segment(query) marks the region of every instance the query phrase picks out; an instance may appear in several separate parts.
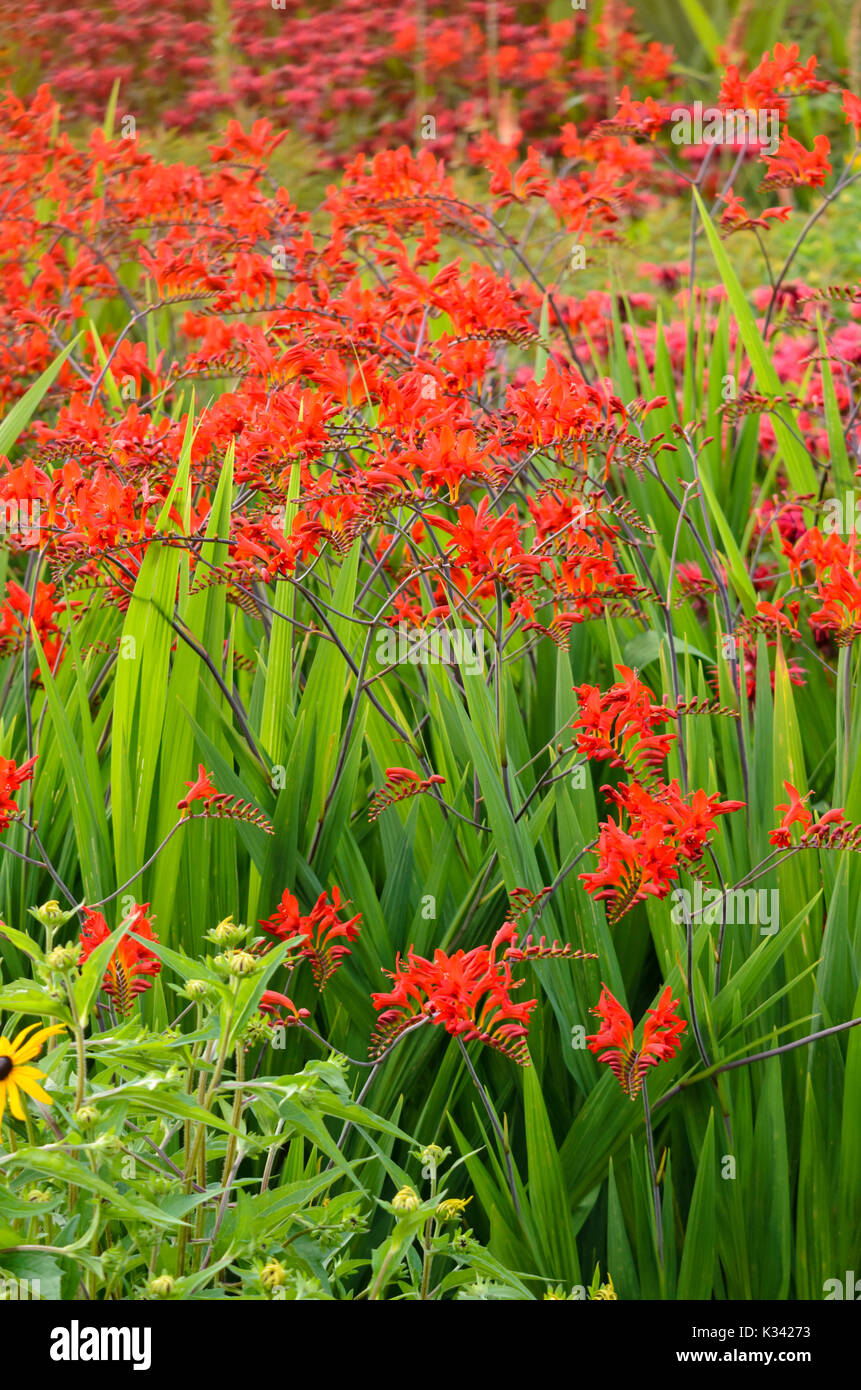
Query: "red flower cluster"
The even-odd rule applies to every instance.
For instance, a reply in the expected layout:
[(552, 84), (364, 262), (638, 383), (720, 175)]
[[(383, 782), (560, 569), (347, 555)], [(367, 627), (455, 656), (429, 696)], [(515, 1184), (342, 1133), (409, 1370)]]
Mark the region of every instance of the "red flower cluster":
[(0, 757), (0, 833), (4, 832), (18, 815), (18, 808), (12, 797), (21, 787), (24, 782), (32, 780), (34, 768), (37, 760), (35, 756), (19, 766), (14, 760)]
[(680, 1001), (672, 999), (670, 986), (665, 988), (655, 1009), (648, 1009), (640, 1048), (635, 1048), (632, 1018), (604, 984), (599, 1002), (592, 1012), (602, 1019), (598, 1033), (587, 1036), (587, 1044), (592, 1053), (600, 1053), (598, 1060), (610, 1066), (624, 1093), (633, 1099), (639, 1094), (648, 1068), (675, 1056), (681, 1046), (681, 1035), (688, 1024), (673, 1012)]
[(803, 531), (794, 544), (783, 544), (795, 582), (801, 582), (803, 565), (807, 562), (812, 563), (820, 607), (810, 615), (809, 621), (814, 633), (833, 633), (835, 643), (839, 646), (850, 644), (861, 632), (861, 558), (854, 530), (845, 541), (836, 531), (824, 535), (817, 527)]
[(829, 83), (815, 77), (818, 60), (814, 55), (805, 63), (801, 63), (799, 46), (795, 44), (788, 47), (781, 43), (776, 43), (772, 54), (767, 52), (746, 78), (741, 76), (738, 66), (732, 64), (727, 67), (718, 98), (719, 105), (726, 109), (778, 110), (782, 121), (788, 113), (788, 94), (827, 91)]
[(279, 905), (271, 916), (259, 923), (267, 933), (283, 941), (297, 936), (301, 938), (296, 957), (287, 961), (287, 969), (291, 968), (299, 957), (310, 961), (315, 987), (322, 991), (341, 963), (343, 958), (351, 953), (345, 942), (353, 942), (358, 938), (361, 913), (346, 921), (341, 921), (338, 914), (342, 909), (340, 891), (336, 884), (332, 890), (331, 902), (326, 893), (321, 893), (310, 914), (301, 914), (295, 897), (285, 890)]
[[(56, 617), (67, 609), (66, 603), (54, 603), (55, 585), (38, 581), (33, 602), (25, 589), (14, 580), (8, 580), (6, 586), (6, 598), (0, 609), (0, 656), (7, 656), (21, 650), (31, 621), (35, 628), (52, 673), (56, 672), (61, 656), (61, 643), (60, 632)], [(39, 679), (38, 667), (34, 667), (32, 679)]]
[[(134, 997), (152, 986), (154, 976), (161, 971), (161, 963), (157, 955), (128, 934), (123, 934), (109, 961), (101, 986), (113, 1001), (120, 1016), (124, 1017), (130, 1012)], [(87, 960), (94, 950), (111, 935), (111, 929), (100, 911), (86, 910), (80, 934), (82, 950), (81, 961)], [(124, 920), (130, 932), (153, 941), (159, 941), (146, 915), (150, 904), (137, 905)]]
[[(524, 132), (553, 141), (553, 120), (576, 85), (587, 121), (605, 113), (612, 92), (632, 73), (643, 83), (665, 84), (673, 59), (672, 49), (640, 40), (632, 30), (633, 11), (615, 4), (610, 18), (594, 26), (601, 65), (586, 65), (577, 55), (580, 24), (575, 16), (557, 20), (541, 13), (522, 16), (522, 6), (498, 5), (498, 44), (489, 50), (486, 0), (428, 8), (419, 26), (414, 9), (386, 0), (370, 8), (360, 0), (334, 0), (322, 6), (287, 0), (249, 6), (245, 0), (226, 0), (215, 19), (209, 0), (166, 0), (155, 10), (141, 0), (99, 0), (97, 6), (47, 12), (34, 0), (22, 0), (6, 18), (3, 49), (10, 55), (9, 77), (39, 71), (80, 115), (101, 122), (115, 79), (121, 81), (122, 110), (146, 111), (166, 125), (184, 130), (207, 125), (214, 114), (244, 106), (286, 119), (304, 135), (322, 144), (323, 167), (334, 165), (334, 152), (348, 137), (351, 147), (377, 147), (410, 138), (425, 108), (416, 102), (415, 68), (421, 62), (435, 99), (427, 108), (436, 113), (435, 143), (444, 151), (494, 117), (504, 138)], [(493, 74), (507, 94), (497, 112), (490, 108), (488, 93)], [(219, 60), (218, 48), (226, 39), (232, 57), (227, 71)]]
[[(529, 1065), (526, 1040), (530, 1015), (537, 1000), (514, 1002), (510, 995), (525, 982), (513, 978), (510, 962), (550, 955), (583, 958), (583, 953), (554, 942), (551, 947), (533, 945), (530, 938), (518, 949), (515, 923), (505, 922), (488, 947), (480, 945), (467, 952), (462, 949), (450, 955), (437, 948), (431, 961), (414, 953), (411, 947), (406, 963), (398, 955), (395, 972), (386, 972), (394, 982), (393, 991), (371, 995), (379, 1016), (371, 1044), (372, 1055), (378, 1056), (408, 1029), (424, 1018), (467, 1041), (475, 1039), (501, 1052), (522, 1065)], [(508, 942), (498, 958), (498, 949)]]
[(663, 763), (676, 737), (675, 733), (657, 734), (653, 731), (674, 719), (674, 713), (663, 705), (653, 704), (653, 694), (627, 666), (616, 666), (622, 680), (603, 692), (597, 687), (586, 685), (574, 688), (581, 713), (571, 726), (580, 731), (576, 737), (577, 750), (593, 761), (609, 760), (610, 767), (623, 767), (634, 776), (652, 772)]
[[(709, 795), (699, 788), (688, 799), (682, 796), (677, 782), (673, 780), (652, 795), (636, 783), (603, 789), (620, 810), (619, 824), (611, 819), (601, 824), (597, 850), (599, 864), (596, 871), (579, 875), (587, 891), (595, 898), (609, 900), (608, 920), (615, 922), (637, 902), (649, 896), (665, 897), (670, 891), (680, 868), (690, 868), (701, 861), (718, 816), (743, 808), (744, 802), (721, 800), (719, 794)], [(627, 820), (628, 830), (622, 828), (623, 818)]]
[(815, 137), (813, 151), (808, 150), (797, 140), (785, 133), (782, 137), (776, 155), (764, 158), (768, 171), (763, 182), (763, 187), (778, 188), (793, 186), (822, 187), (832, 167), (827, 157), (830, 151), (830, 142), (827, 136), (822, 134)]
[[(141, 324), (101, 335), (109, 370), (88, 334), (59, 376), (64, 405), (21, 437), (20, 456), (0, 477), (0, 500), (39, 502), (43, 515), (37, 538), (50, 563), (64, 566), (122, 611), (173, 477), (189, 421), (150, 407), (194, 376), (236, 379), (195, 421), (189, 561), (195, 583), (219, 583), (240, 603), (253, 585), (300, 572), (326, 550), (339, 558), (361, 534), (397, 585), (384, 621), (420, 626), (492, 599), (494, 583), (506, 585), (510, 615), (565, 644), (572, 625), (610, 613), (630, 613), (643, 591), (620, 561), (618, 516), (602, 492), (586, 490), (571, 467), (597, 455), (605, 476), (653, 457), (647, 447), (608, 383), (587, 381), (558, 347), (586, 332), (601, 351), (612, 307), (609, 295), (566, 296), (560, 289), (546, 307), (552, 352), (541, 382), (518, 367), (497, 406), (490, 406), (500, 347), (533, 341), (543, 302), (535, 287), (480, 265), (439, 264), (440, 239), (451, 226), (480, 244), (495, 233), (485, 213), (462, 204), (441, 162), (426, 147), (418, 158), (405, 149), (358, 156), (329, 191), (314, 232), (283, 190), (270, 194), (264, 177), (279, 137), (264, 120), (245, 133), (234, 120), (211, 150), (212, 169), (162, 166), (133, 139), (108, 140), (97, 131), (84, 151), (57, 132), (53, 99), (42, 89), (29, 107), (11, 98), (0, 104), (1, 290), (9, 331), (0, 337), (0, 397), (12, 401), (54, 356), (58, 331), (70, 333), (93, 295), (144, 316), (176, 307), (172, 348), (150, 363)], [(500, 199), (525, 198), (567, 233), (602, 238), (638, 203), (651, 151), (620, 135), (568, 129), (563, 150), (575, 167), (559, 175), (533, 152), (518, 166), (515, 144), (485, 138), (473, 147)], [(199, 575), (197, 545), (227, 446), (235, 450), (235, 479), (255, 501), (232, 511), (226, 563)], [(527, 452), (541, 450), (559, 469), (524, 509), (498, 507), (496, 489), (509, 483)], [(787, 90), (808, 90), (813, 70), (782, 49), (752, 80), (757, 92), (787, 73)], [(776, 338), (773, 357), (781, 378), (801, 381), (815, 338)], [(828, 457), (816, 369), (799, 423), (817, 456)], [(627, 317), (622, 326), (632, 364), (655, 365), (655, 328)], [(53, 590), (39, 586), (34, 616), (51, 662), (59, 651)], [(20, 644), (26, 600), (12, 587), (0, 621), (0, 643)], [(636, 62), (618, 15), (604, 37), (623, 65)], [(668, 325), (666, 339), (674, 373), (683, 372), (685, 332), (682, 322)], [(840, 331), (839, 350), (850, 361), (861, 351), (861, 328), (852, 322)], [(282, 512), (293, 459), (300, 467), (302, 506)], [(393, 507), (420, 505), (421, 517), (404, 533), (392, 529)], [(379, 272), (370, 283), (356, 278), (358, 244)], [(763, 413), (761, 446), (774, 450), (773, 429)], [(781, 293), (800, 305), (801, 289), (785, 284)], [(21, 535), (11, 544), (29, 549), (34, 537)]]
[(575, 689), (581, 716), (573, 722), (579, 750), (592, 760), (609, 760), (611, 766), (623, 766), (636, 780), (603, 790), (619, 811), (618, 823), (611, 818), (601, 824), (597, 848), (598, 869), (578, 876), (594, 898), (608, 900), (608, 918), (613, 923), (646, 896), (666, 897), (681, 868), (689, 868), (701, 862), (718, 817), (742, 808), (744, 803), (722, 799), (699, 788), (686, 797), (675, 780), (664, 784), (657, 774), (677, 734), (656, 734), (654, 730), (681, 712), (655, 703), (651, 690), (628, 667), (616, 666), (623, 679), (605, 692), (587, 685)]
[[(12, 401), (53, 358), (58, 325), (69, 329), (84, 312), (84, 297), (141, 302), (139, 317), (177, 306), (174, 356), (148, 361), (143, 329), (104, 330), (99, 351), (88, 335), (57, 379), (65, 403), (21, 440), (21, 456), (0, 475), (0, 501), (26, 499), (43, 509), (38, 541), (50, 562), (69, 570), (107, 601), (124, 610), (183, 447), (188, 420), (149, 407), (193, 377), (231, 376), (240, 383), (197, 417), (191, 461), (194, 500), (187, 543), (194, 582), (223, 584), (237, 602), (252, 585), (301, 570), (327, 548), (338, 558), (365, 532), (388, 573), (399, 573), (396, 598), (381, 620), (418, 624), (492, 597), (495, 579), (510, 589), (512, 614), (534, 622), (538, 608), (551, 605), (560, 625), (583, 621), (637, 595), (636, 580), (618, 564), (613, 507), (584, 498), (575, 479), (530, 500), (530, 516), (489, 505), (527, 450), (540, 448), (562, 468), (598, 449), (605, 466), (637, 464), (643, 449), (618, 398), (554, 355), (540, 383), (522, 378), (494, 408), (476, 404), (502, 344), (533, 340), (541, 300), (536, 290), (482, 265), (437, 265), (439, 240), (454, 214), (470, 238), (487, 238), (487, 216), (460, 203), (441, 163), (425, 148), (417, 159), (405, 149), (358, 157), (328, 194), (315, 235), (283, 190), (267, 193), (264, 177), (277, 137), (262, 120), (247, 135), (232, 121), (224, 141), (211, 147), (212, 170), (160, 165), (135, 139), (108, 141), (97, 131), (83, 153), (55, 133), (55, 107), (44, 89), (28, 108), (10, 98), (0, 105), (0, 187), (8, 195), (0, 217), (0, 289), (12, 331), (0, 338), (0, 396)], [(635, 196), (620, 149), (568, 180), (515, 175), (513, 186), (547, 202), (550, 218), (581, 236), (608, 228)], [(196, 546), (228, 446), (235, 450), (234, 479), (255, 502), (232, 512), (226, 563), (199, 576)], [(393, 506), (421, 498), (422, 520), (401, 538), (385, 527)], [(381, 273), (370, 285), (357, 280), (355, 250), (360, 238)], [(301, 469), (302, 506), (281, 515), (293, 459)], [(550, 327), (560, 333), (580, 309), (573, 299)], [(465, 487), (483, 493), (450, 510)], [(342, 462), (337, 475), (322, 463), (335, 451)], [(10, 610), (5, 627), (17, 641), (20, 626)], [(59, 249), (54, 219), (69, 233)], [(426, 332), (429, 317), (445, 330)], [(482, 158), (494, 172), (497, 153)]]

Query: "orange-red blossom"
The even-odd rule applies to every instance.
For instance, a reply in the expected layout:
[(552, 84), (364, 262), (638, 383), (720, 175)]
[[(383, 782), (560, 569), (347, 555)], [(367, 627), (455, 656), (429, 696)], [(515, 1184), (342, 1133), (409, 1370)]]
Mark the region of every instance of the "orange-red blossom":
[[(351, 953), (345, 942), (353, 942), (358, 938), (361, 913), (342, 923), (338, 915), (342, 907), (339, 888), (336, 884), (332, 890), (331, 902), (325, 892), (320, 894), (310, 914), (300, 914), (298, 900), (285, 889), (280, 903), (272, 915), (259, 923), (266, 932), (282, 941), (297, 936), (303, 938), (297, 953), (310, 961), (315, 986), (322, 991), (344, 958)], [(288, 960), (288, 967), (294, 963)]]
[[(120, 1015), (125, 1016), (131, 1008), (134, 997), (152, 986), (154, 976), (161, 971), (161, 962), (155, 954), (128, 934), (124, 934), (109, 960), (101, 987), (113, 1000)], [(80, 939), (82, 948), (81, 961), (85, 961), (99, 945), (111, 935), (111, 930), (102, 914), (96, 911), (86, 911), (81, 930)], [(126, 919), (130, 932), (154, 942), (158, 939), (147, 916), (149, 904), (137, 905)]]
[(536, 999), (515, 1002), (510, 995), (525, 982), (513, 978), (510, 962), (541, 956), (583, 957), (583, 953), (557, 943), (533, 945), (530, 937), (518, 948), (516, 925), (509, 920), (498, 930), (490, 946), (480, 945), (467, 952), (462, 949), (450, 955), (437, 948), (431, 961), (415, 954), (411, 947), (405, 963), (398, 954), (395, 972), (386, 972), (395, 983), (392, 992), (372, 994), (372, 1002), (380, 1014), (372, 1042), (372, 1054), (379, 1055), (409, 1028), (424, 1018), (466, 1041), (478, 1040), (505, 1054), (523, 1066), (529, 1063), (526, 1040), (530, 1015), (537, 1003)]
[(680, 1050), (682, 1033), (688, 1024), (673, 1012), (680, 1001), (671, 997), (671, 987), (666, 985), (655, 1009), (648, 1009), (640, 1048), (635, 1047), (632, 1017), (603, 984), (597, 1006), (591, 1011), (602, 1019), (600, 1030), (586, 1039), (589, 1050), (599, 1054), (598, 1060), (609, 1065), (624, 1092), (633, 1100), (639, 1094), (648, 1067), (670, 1059)]
[(11, 759), (0, 758), (0, 834), (7, 829), (12, 819), (18, 812), (18, 808), (12, 797), (21, 787), (25, 781), (31, 780), (37, 757), (35, 756), (19, 766)]
[(789, 781), (783, 781), (784, 788), (789, 798), (788, 803), (777, 803), (774, 811), (783, 813), (780, 825), (769, 833), (769, 844), (779, 849), (788, 848), (792, 845), (791, 830), (792, 826), (798, 824), (801, 828), (801, 838), (803, 842), (812, 828), (820, 834), (829, 826), (848, 826), (843, 808), (831, 808), (813, 825), (813, 815), (805, 803), (813, 793), (809, 792), (802, 795)]

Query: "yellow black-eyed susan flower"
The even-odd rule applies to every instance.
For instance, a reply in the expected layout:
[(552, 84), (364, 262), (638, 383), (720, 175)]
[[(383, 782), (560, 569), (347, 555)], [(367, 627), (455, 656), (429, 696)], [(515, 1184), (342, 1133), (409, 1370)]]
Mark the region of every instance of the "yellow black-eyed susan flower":
[(20, 1091), (45, 1104), (51, 1105), (51, 1099), (38, 1083), (45, 1073), (39, 1069), (28, 1064), (39, 1055), (42, 1045), (46, 1038), (64, 1030), (64, 1025), (60, 1024), (41, 1029), (37, 1023), (27, 1026), (11, 1041), (4, 1036), (0, 1036), (0, 1123), (3, 1118), (8, 1097), (10, 1111), (15, 1118), (21, 1120), (25, 1118), (20, 1099)]

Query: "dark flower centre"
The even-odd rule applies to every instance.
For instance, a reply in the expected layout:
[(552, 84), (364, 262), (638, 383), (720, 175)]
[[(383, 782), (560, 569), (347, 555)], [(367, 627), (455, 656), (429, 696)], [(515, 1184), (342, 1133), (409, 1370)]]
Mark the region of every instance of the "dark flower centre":
[(0, 1059), (0, 1081), (4, 1080), (9, 1076), (13, 1069), (14, 1064), (12, 1058), (8, 1056), (2, 1056)]

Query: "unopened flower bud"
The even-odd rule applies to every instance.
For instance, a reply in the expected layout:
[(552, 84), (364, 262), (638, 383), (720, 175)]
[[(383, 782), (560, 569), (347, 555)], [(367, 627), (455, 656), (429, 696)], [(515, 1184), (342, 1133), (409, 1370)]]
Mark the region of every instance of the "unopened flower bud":
[(174, 1187), (174, 1180), (166, 1175), (159, 1174), (155, 1174), (147, 1179), (146, 1186), (148, 1191), (154, 1195), (160, 1195), (168, 1193), (172, 1191)]
[(416, 1210), (420, 1205), (420, 1199), (415, 1189), (408, 1185), (401, 1188), (392, 1199), (392, 1208), (397, 1213), (407, 1214)]
[(270, 1041), (272, 1037), (272, 1026), (267, 1020), (258, 1014), (251, 1018), (243, 1034), (243, 1042), (249, 1047), (256, 1044)]
[(29, 908), (30, 914), (43, 926), (49, 930), (55, 930), (65, 924), (75, 913), (60, 910), (59, 903), (55, 900), (49, 900), (40, 906)]
[(46, 964), (52, 971), (69, 972), (77, 967), (81, 949), (79, 942), (56, 946), (46, 957)]
[(444, 1149), (436, 1144), (431, 1144), (426, 1146), (419, 1151), (419, 1158), (423, 1165), (429, 1165), (436, 1168), (445, 1157), (449, 1151)]
[(249, 952), (237, 950), (226, 953), (226, 961), (229, 972), (235, 976), (246, 976), (254, 973), (261, 964), (260, 959)]
[(235, 924), (231, 916), (222, 920), (208, 935), (208, 939), (221, 946), (230, 946), (243, 939), (247, 934), (248, 928), (242, 924)]
[(613, 1285), (612, 1277), (608, 1273), (608, 1279), (607, 1283), (601, 1285), (595, 1292), (591, 1294), (591, 1301), (618, 1300), (618, 1295)]
[(113, 1133), (106, 1133), (97, 1137), (94, 1142), (97, 1147), (109, 1154), (115, 1154), (122, 1151), (122, 1145), (118, 1136)]
[(263, 1287), (268, 1290), (284, 1286), (287, 1281), (287, 1272), (283, 1264), (276, 1260), (270, 1260), (260, 1272), (260, 1281)]
[(160, 1299), (167, 1299), (171, 1297), (176, 1287), (176, 1283), (175, 1279), (166, 1273), (162, 1274), (151, 1279), (147, 1286), (147, 1290), (150, 1296)]
[(33, 1186), (26, 1189), (24, 1193), (24, 1199), (28, 1202), (40, 1204), (50, 1201), (53, 1195), (50, 1189)]
[(75, 1124), (80, 1128), (86, 1128), (92, 1126), (96, 1121), (98, 1117), (98, 1108), (92, 1105), (83, 1105), (76, 1110), (74, 1116)]

